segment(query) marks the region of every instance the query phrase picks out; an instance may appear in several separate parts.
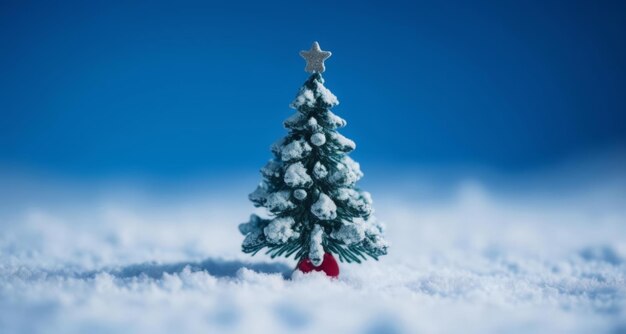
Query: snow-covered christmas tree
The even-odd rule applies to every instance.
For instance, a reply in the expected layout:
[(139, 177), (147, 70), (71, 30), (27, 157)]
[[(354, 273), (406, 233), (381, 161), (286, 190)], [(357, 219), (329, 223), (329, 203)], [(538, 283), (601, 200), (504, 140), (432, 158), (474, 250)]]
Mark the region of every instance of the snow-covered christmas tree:
[(263, 218), (255, 214), (251, 215), (249, 222), (240, 225), (239, 229), (245, 236), (242, 246), (243, 252), (255, 254), (266, 247), (270, 257), (295, 255), (301, 270), (308, 264), (317, 267), (328, 261), (336, 262), (330, 253), (338, 255), (340, 261), (360, 263), (367, 255), (375, 259), (387, 253), (388, 244), (382, 236), (383, 228), (373, 215), (371, 194), (357, 188), (355, 184), (363, 175), (358, 164), (346, 154), (355, 149), (355, 143), (336, 131), (346, 125), (346, 121), (331, 112), (330, 108), (339, 104), (338, 100), (323, 84), (324, 62), (332, 53), (321, 50), (318, 43), (314, 42), (310, 50), (299, 53), (307, 60), (306, 72), (313, 73), (303, 85), (290, 107), (298, 111), (284, 122), (284, 126), (289, 130), (289, 134), (271, 146), (274, 157), (261, 170), (263, 180), (249, 197), (255, 206), (267, 208), (268, 218)]

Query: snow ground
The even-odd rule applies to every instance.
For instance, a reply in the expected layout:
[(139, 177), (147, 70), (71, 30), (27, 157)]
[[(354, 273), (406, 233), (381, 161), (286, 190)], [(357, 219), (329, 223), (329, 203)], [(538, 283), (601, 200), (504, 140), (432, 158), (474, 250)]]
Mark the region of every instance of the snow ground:
[(452, 182), (437, 197), (420, 183), (402, 181), (364, 188), (373, 194), (378, 218), (388, 223), (388, 239), (392, 244), (390, 255), (361, 265), (342, 264), (340, 280), (332, 281), (318, 274), (290, 276), (295, 261), (242, 254), (237, 226), (254, 210), (245, 197), (255, 181), (222, 193), (220, 185), (200, 191), (163, 194), (164, 190), (137, 190), (127, 185), (109, 192), (65, 182), (45, 183), (4, 178), (0, 182), (0, 333), (460, 333), (626, 333), (626, 178), (620, 175), (571, 185), (522, 182), (505, 187), (477, 181)]

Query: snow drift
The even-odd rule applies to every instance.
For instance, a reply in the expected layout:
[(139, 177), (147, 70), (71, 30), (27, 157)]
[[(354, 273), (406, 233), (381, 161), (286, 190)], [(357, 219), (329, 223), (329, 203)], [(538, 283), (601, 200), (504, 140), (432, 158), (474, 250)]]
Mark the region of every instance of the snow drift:
[(0, 328), (2, 333), (82, 333), (87, 332), (142, 333), (251, 333), (324, 333), (483, 333), (487, 332), (528, 333), (618, 333), (626, 331), (626, 181), (620, 176), (603, 182), (597, 181), (572, 187), (533, 186), (531, 181), (511, 192), (474, 181), (453, 182), (448, 191), (434, 199), (427, 187), (403, 179), (384, 187), (368, 186), (376, 196), (378, 217), (387, 223), (389, 240), (393, 246), (388, 257), (358, 265), (342, 264), (340, 279), (331, 281), (319, 273), (291, 275), (296, 262), (243, 255), (239, 249), (242, 239), (236, 226), (247, 219), (251, 207), (246, 198), (247, 189), (236, 189), (224, 194), (217, 185), (207, 192), (185, 191), (165, 196), (154, 195), (171, 192), (121, 190), (106, 192), (75, 188), (62, 182), (56, 185), (2, 179), (0, 222)]

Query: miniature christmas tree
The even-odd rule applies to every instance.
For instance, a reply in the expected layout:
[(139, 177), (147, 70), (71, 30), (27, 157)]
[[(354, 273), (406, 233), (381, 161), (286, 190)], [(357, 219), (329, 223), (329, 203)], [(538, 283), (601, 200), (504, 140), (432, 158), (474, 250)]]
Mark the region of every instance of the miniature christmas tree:
[(283, 123), (289, 131), (288, 135), (271, 146), (274, 156), (261, 171), (263, 180), (249, 197), (256, 207), (265, 207), (269, 213), (269, 218), (263, 218), (255, 214), (251, 215), (249, 222), (240, 225), (239, 229), (245, 236), (242, 246), (243, 252), (255, 254), (266, 247), (270, 257), (294, 255), (299, 262), (298, 268), (303, 271), (323, 270), (330, 276), (338, 276), (338, 267), (331, 253), (338, 255), (340, 261), (360, 263), (367, 255), (375, 259), (387, 253), (388, 246), (382, 235), (383, 229), (373, 216), (372, 201), (370, 194), (357, 188), (355, 184), (363, 175), (357, 162), (348, 157), (348, 153), (355, 149), (355, 143), (338, 133), (337, 129), (346, 125), (346, 121), (332, 113), (329, 109), (339, 104), (337, 99), (323, 84), (324, 61), (332, 54), (321, 49), (316, 41), (310, 50), (299, 53), (307, 60), (306, 72), (313, 73), (304, 84), (290, 106), (298, 111)]

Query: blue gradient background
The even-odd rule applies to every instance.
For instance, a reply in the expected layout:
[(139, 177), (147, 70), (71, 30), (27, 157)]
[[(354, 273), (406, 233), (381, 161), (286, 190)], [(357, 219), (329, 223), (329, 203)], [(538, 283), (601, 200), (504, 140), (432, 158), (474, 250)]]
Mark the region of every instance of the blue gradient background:
[(357, 142), (354, 158), (366, 166), (485, 166), (506, 172), (530, 170), (594, 152), (623, 148), (626, 143), (626, 1), (550, 1), (436, 2), (360, 1), (272, 2), (244, 1), (204, 2), (109, 2), (1, 1), (0, 12), (0, 168), (41, 170), (76, 176), (143, 175), (159, 179), (237, 171), (256, 171), (270, 156), (269, 145), (286, 133), (280, 123), (293, 112), (286, 107), (307, 77), (299, 52), (315, 40), (334, 55), (327, 61), (326, 84), (343, 102), (334, 111), (349, 121), (343, 133)]

